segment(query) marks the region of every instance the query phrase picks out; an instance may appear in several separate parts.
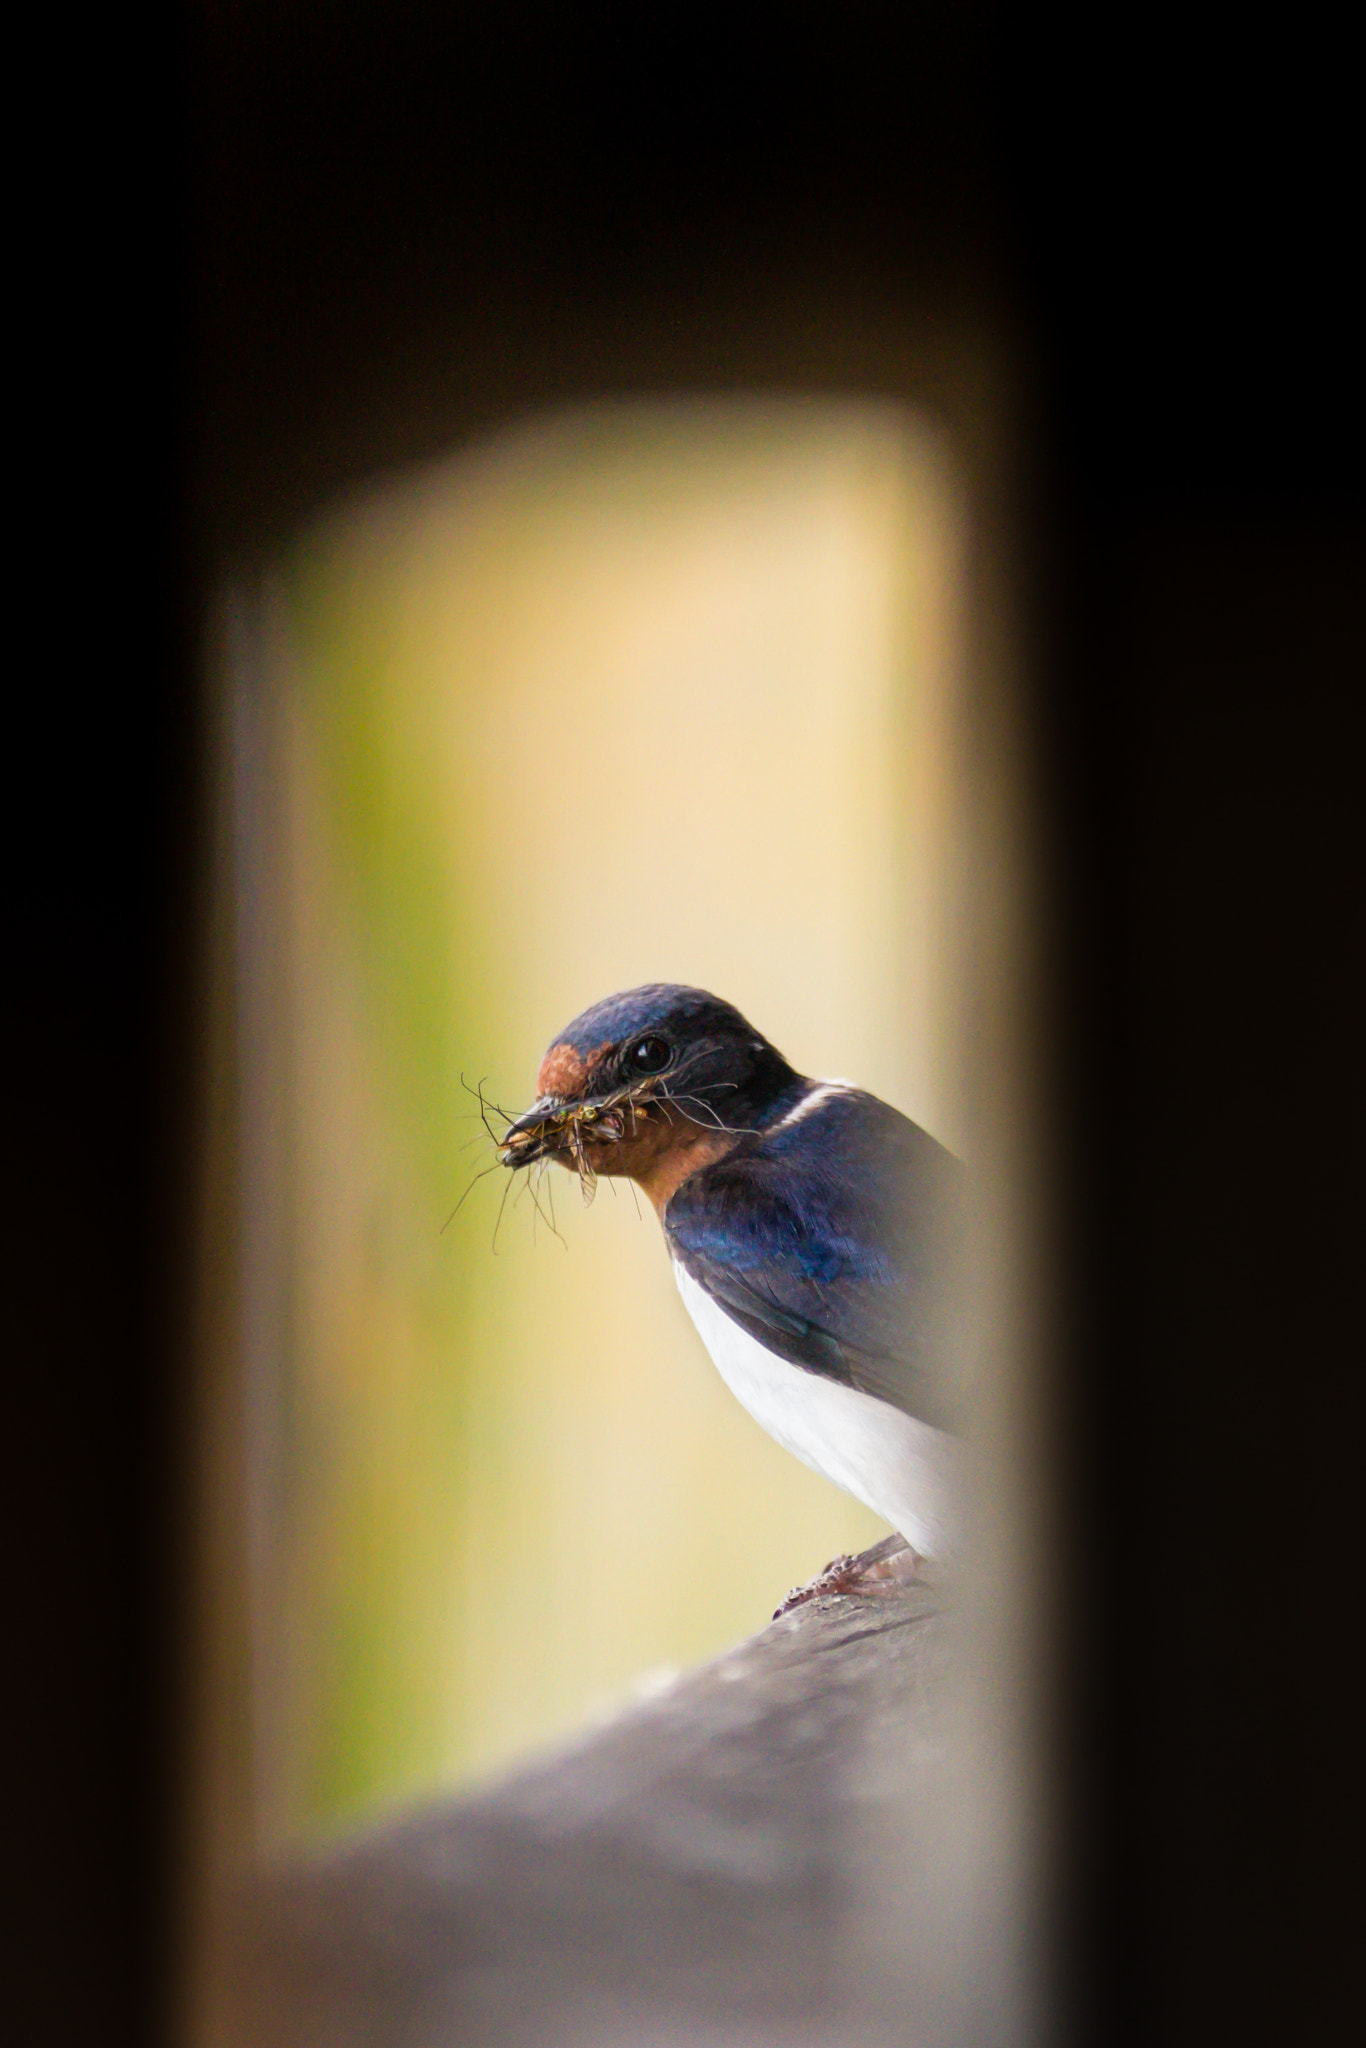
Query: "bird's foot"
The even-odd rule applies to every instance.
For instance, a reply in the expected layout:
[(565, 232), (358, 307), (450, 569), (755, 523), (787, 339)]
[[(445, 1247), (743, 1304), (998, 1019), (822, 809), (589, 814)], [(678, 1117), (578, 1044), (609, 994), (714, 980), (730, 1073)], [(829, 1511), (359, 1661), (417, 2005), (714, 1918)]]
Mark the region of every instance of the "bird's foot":
[(919, 1555), (901, 1535), (892, 1535), (859, 1555), (842, 1554), (834, 1559), (810, 1581), (791, 1590), (774, 1614), (775, 1620), (814, 1599), (829, 1595), (874, 1593), (887, 1582), (904, 1583), (913, 1578), (922, 1560)]

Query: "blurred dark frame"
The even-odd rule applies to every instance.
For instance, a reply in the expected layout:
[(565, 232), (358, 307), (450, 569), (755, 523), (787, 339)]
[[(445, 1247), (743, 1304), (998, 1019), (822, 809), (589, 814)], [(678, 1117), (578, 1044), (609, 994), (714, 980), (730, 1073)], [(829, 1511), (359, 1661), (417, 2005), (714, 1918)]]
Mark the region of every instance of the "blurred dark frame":
[(1359, 1720), (1349, 1683), (1357, 1447), (1362, 1439), (1359, 1251), (1358, 752), (1363, 664), (1359, 367), (1343, 62), (1308, 25), (1261, 60), (1172, 12), (1080, 52), (1064, 20), (958, 6), (789, 8), (779, 26), (701, 15), (318, 4), (153, 17), (56, 52), (57, 126), (84, 166), (81, 202), (38, 248), (36, 371), (51, 380), (26, 526), (38, 539), (42, 668), (20, 687), (16, 766), (42, 803), (11, 857), (22, 965), (9, 1065), (24, 1153), (14, 1178), (20, 1343), (8, 1445), (17, 1732), (9, 1758), (40, 2040), (145, 2041), (165, 2022), (182, 1738), (188, 1319), (205, 833), (199, 665), (204, 604), (222, 562), (257, 557), (336, 491), (514, 413), (597, 392), (770, 387), (897, 392), (910, 336), (920, 385), (971, 436), (973, 390), (1005, 380), (1017, 437), (999, 505), (1024, 572), (1018, 615), (1050, 810), (1052, 1071), (1068, 1146), (1071, 1629), (1066, 1742), (1075, 1828), (1066, 2006), (1082, 2041), (1336, 2040), (1346, 2031), (1352, 1980), (1339, 1811)]

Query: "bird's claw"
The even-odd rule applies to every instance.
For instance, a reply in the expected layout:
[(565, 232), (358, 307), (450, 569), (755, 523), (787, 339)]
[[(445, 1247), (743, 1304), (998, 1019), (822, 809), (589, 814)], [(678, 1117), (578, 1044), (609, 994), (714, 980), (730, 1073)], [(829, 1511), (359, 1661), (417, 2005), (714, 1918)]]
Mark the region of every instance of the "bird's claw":
[(828, 1595), (871, 1594), (888, 1581), (904, 1582), (914, 1577), (921, 1559), (903, 1537), (895, 1534), (858, 1555), (840, 1554), (810, 1581), (792, 1589), (773, 1614), (774, 1621), (815, 1599)]

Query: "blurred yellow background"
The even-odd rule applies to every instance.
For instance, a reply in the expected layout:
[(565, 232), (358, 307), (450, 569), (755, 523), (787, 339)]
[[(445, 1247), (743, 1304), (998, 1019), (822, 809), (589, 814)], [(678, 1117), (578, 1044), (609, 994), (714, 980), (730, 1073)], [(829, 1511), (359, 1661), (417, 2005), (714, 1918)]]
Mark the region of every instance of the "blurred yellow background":
[(960, 503), (941, 444), (917, 421), (885, 405), (796, 402), (606, 405), (527, 426), (340, 509), (300, 537), (279, 570), (268, 639), (285, 827), (275, 883), (287, 971), (280, 1016), (283, 1303), (272, 1459), (283, 1505), (269, 1571), (257, 1574), (256, 1656), (270, 1666), (261, 1796), (265, 1834), (288, 1840), (434, 1788), (477, 1780), (761, 1625), (791, 1584), (886, 1532), (878, 1520), (773, 1445), (727, 1393), (685, 1316), (649, 1205), (607, 1182), (587, 1212), (569, 1175), (555, 1177), (555, 1235), (515, 1191), (492, 1241), (506, 1176), (489, 1174), (441, 1229), (471, 1177), (494, 1159), (466, 1081), (512, 1111), (530, 1101), (540, 1053), (572, 1015), (611, 991), (656, 979), (703, 985), (731, 1000), (803, 1071), (857, 1079), (954, 1144), (959, 1125), (946, 1023), (954, 971), (955, 698), (964, 539)]

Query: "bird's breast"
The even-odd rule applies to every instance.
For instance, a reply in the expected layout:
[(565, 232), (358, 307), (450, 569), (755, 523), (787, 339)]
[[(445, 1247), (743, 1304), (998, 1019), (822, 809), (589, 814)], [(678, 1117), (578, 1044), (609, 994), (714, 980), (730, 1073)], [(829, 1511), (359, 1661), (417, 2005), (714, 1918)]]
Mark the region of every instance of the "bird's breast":
[(674, 1274), (684, 1302), (720, 1374), (740, 1402), (771, 1436), (797, 1458), (884, 1517), (923, 1556), (943, 1559), (953, 1547), (958, 1452), (953, 1439), (872, 1395), (788, 1362), (769, 1350), (727, 1314), (677, 1259)]

